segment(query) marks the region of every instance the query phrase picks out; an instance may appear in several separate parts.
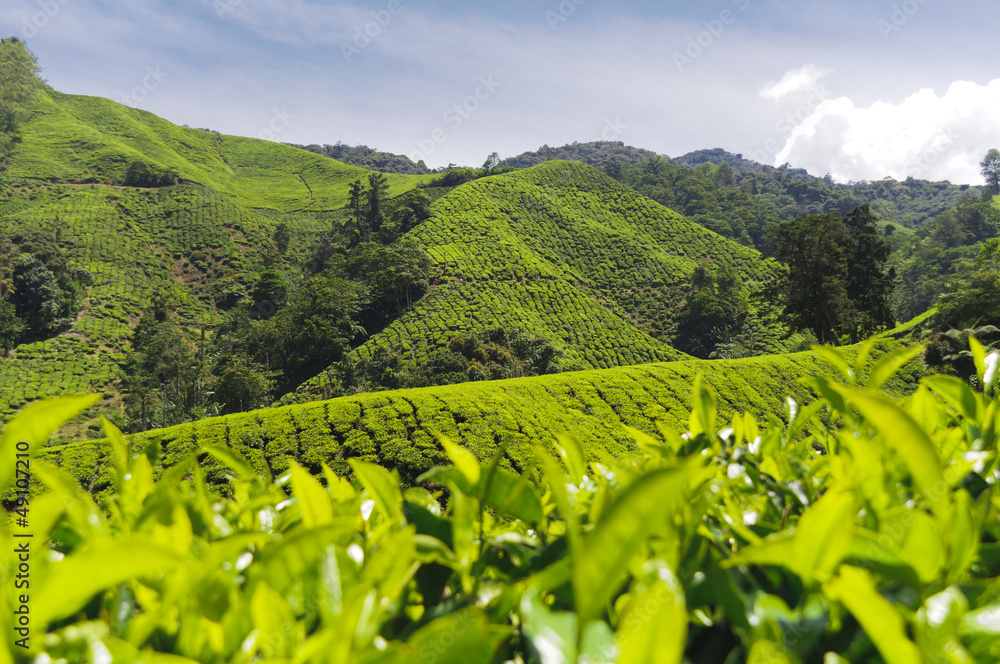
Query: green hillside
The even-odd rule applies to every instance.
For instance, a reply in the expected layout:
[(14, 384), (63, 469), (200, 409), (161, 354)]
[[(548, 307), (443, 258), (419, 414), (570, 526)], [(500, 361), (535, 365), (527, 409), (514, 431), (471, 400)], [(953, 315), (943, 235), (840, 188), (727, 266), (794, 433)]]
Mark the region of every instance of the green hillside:
[[(59, 336), (19, 346), (0, 360), (0, 417), (6, 419), (18, 408), (37, 398), (84, 391), (103, 391), (109, 408), (119, 397), (120, 364), (133, 327), (155, 292), (162, 290), (172, 295), (183, 323), (195, 333), (202, 324), (210, 328), (219, 320), (214, 298), (228, 283), (252, 287), (262, 268), (263, 255), (278, 224), (284, 222), (292, 232), (291, 253), (301, 254), (319, 232), (340, 221), (351, 183), (370, 173), (290, 146), (178, 127), (153, 115), (100, 98), (66, 95), (49, 90), (37, 93), (36, 102), (0, 180), (0, 233), (13, 238), (53, 237), (73, 267), (87, 269), (94, 279), (84, 295), (82, 310), (70, 328)], [(157, 187), (124, 186), (131, 166), (140, 161), (153, 173), (176, 173), (179, 185)], [(428, 181), (428, 176), (389, 175), (390, 195), (397, 195)]]
[[(370, 172), (290, 146), (178, 127), (153, 115), (106, 100), (42, 90), (37, 97), (0, 180), (0, 233), (15, 239), (46, 237), (61, 249), (72, 268), (87, 270), (94, 280), (83, 292), (81, 311), (67, 331), (55, 337), (18, 346), (0, 361), (0, 416), (5, 418), (26, 403), (41, 397), (88, 390), (104, 392), (107, 402), (89, 415), (119, 407), (121, 366), (135, 324), (158, 291), (170, 295), (186, 338), (196, 341), (203, 327), (209, 336), (222, 319), (218, 299), (230, 292), (250, 292), (258, 281), (278, 224), (288, 227), (292, 239), (281, 270), (287, 280), (303, 280), (302, 265), (322, 235), (345, 224), (350, 185)], [(456, 333), (520, 327), (560, 349), (563, 370), (592, 369), (685, 358), (669, 344), (695, 267), (729, 267), (741, 277), (748, 294), (775, 274), (775, 266), (750, 249), (725, 240), (580, 163), (549, 162), (531, 169), (482, 178), (450, 190), (432, 191), (432, 217), (407, 235), (422, 245), (433, 261), (429, 293), (384, 329), (375, 331), (352, 355), (362, 362), (380, 348), (419, 364)], [(432, 181), (433, 175), (388, 175), (386, 196), (393, 197)], [(291, 399), (302, 400), (328, 395), (328, 373), (316, 365), (315, 374)], [(763, 326), (761, 350), (781, 351), (767, 328)]]
[[(434, 203), (432, 217), (409, 234), (422, 245), (435, 263), (438, 285), (415, 306), (357, 350), (358, 357), (367, 358), (378, 348), (420, 358), (454, 332), (520, 326), (553, 342), (564, 351), (564, 369), (590, 369), (683, 358), (669, 344), (691, 275), (697, 266), (728, 267), (738, 273), (751, 293), (777, 274), (777, 266), (754, 250), (726, 239), (645, 198), (589, 166), (575, 162), (553, 161), (525, 170), (479, 179), (456, 188)], [(301, 387), (300, 392), (323, 394), (325, 373)]]
[[(813, 376), (838, 377), (838, 371), (817, 352), (801, 353), (726, 361), (683, 361), (515, 379), (365, 394), (225, 416), (130, 436), (131, 445), (138, 450), (157, 440), (167, 466), (204, 445), (224, 445), (238, 451), (258, 467), (276, 473), (288, 467), (292, 459), (316, 473), (324, 462), (340, 474), (350, 474), (349, 459), (361, 459), (397, 469), (408, 482), (436, 463), (447, 461), (436, 435), (445, 435), (487, 461), (504, 444), (504, 466), (519, 472), (530, 461), (533, 442), (550, 441), (563, 432), (577, 438), (590, 458), (619, 457), (636, 446), (625, 425), (657, 436), (661, 424), (679, 431), (686, 430), (694, 378), (702, 373), (706, 386), (717, 395), (720, 420), (727, 421), (736, 413), (751, 412), (760, 420), (785, 419), (786, 396), (802, 402), (812, 399), (812, 393), (797, 380)], [(80, 479), (89, 491), (99, 493), (110, 488), (112, 468), (107, 441), (88, 441), (49, 448), (44, 454)], [(911, 389), (921, 370), (914, 362), (887, 387), (897, 395)], [(870, 365), (901, 344), (886, 338), (875, 345), (865, 366)], [(225, 485), (223, 466), (207, 464), (216, 470), (212, 481)]]
[[(349, 185), (370, 172), (285, 145), (179, 127), (145, 111), (130, 108), (106, 99), (47, 91), (38, 95), (32, 118), (22, 130), (22, 140), (7, 170), (6, 177), (65, 183), (125, 184), (129, 166), (137, 161), (146, 162), (156, 173), (173, 169), (181, 182), (201, 185), (227, 197), (234, 204), (244, 207), (290, 212), (306, 210), (327, 211), (346, 206)], [(430, 176), (389, 175), (390, 195), (397, 195), (431, 178)]]

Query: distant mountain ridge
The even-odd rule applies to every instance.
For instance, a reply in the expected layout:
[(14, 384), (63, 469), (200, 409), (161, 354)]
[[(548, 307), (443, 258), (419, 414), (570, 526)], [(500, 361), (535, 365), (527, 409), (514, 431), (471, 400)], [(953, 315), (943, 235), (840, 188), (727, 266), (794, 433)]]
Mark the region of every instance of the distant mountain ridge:
[(577, 161), (601, 169), (611, 164), (618, 163), (638, 164), (661, 155), (649, 150), (628, 146), (619, 141), (596, 141), (584, 143), (574, 143), (555, 148), (544, 145), (534, 152), (525, 152), (513, 157), (503, 159), (503, 165), (516, 168), (526, 168), (551, 160), (564, 160)]

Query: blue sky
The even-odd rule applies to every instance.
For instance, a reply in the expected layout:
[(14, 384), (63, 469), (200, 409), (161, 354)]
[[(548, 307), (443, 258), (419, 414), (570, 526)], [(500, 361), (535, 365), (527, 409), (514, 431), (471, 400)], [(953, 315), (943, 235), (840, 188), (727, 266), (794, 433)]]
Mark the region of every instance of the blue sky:
[(979, 184), (978, 162), (990, 147), (1000, 147), (1000, 77), (994, 52), (1000, 5), (994, 1), (892, 0), (859, 1), (723, 0), (700, 3), (588, 0), (552, 0), (472, 3), (449, 0), (358, 0), (350, 3), (313, 0), (4, 0), (0, 6), (0, 35), (20, 35), (37, 55), (48, 83), (62, 92), (108, 97), (155, 113), (175, 123), (285, 142), (362, 144), (423, 159), (429, 166), (480, 165), (491, 151), (510, 156), (542, 146), (612, 138), (674, 157), (694, 149), (721, 147), (773, 165), (785, 162), (842, 180), (918, 177)]

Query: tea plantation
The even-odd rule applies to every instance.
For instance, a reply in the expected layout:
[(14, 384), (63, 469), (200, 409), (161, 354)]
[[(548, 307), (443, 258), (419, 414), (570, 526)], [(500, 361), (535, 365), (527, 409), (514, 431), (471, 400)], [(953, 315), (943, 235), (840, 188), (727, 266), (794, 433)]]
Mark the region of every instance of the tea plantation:
[[(105, 393), (105, 411), (119, 403), (121, 366), (134, 326), (157, 292), (168, 293), (189, 339), (196, 340), (203, 328), (209, 336), (220, 320), (219, 296), (234, 285), (249, 293), (264, 268), (264, 256), (280, 223), (289, 230), (288, 270), (297, 273), (322, 234), (344, 223), (351, 184), (369, 173), (293, 147), (179, 127), (152, 115), (108, 100), (41, 90), (0, 181), (0, 233), (14, 237), (43, 233), (55, 238), (72, 266), (92, 274), (77, 320), (59, 336), (17, 347), (0, 361), (0, 419), (37, 398), (90, 390)], [(557, 346), (564, 371), (684, 359), (668, 342), (689, 277), (698, 265), (735, 268), (750, 294), (779, 269), (755, 251), (723, 239), (578, 162), (550, 162), (531, 169), (482, 178), (451, 189), (432, 191), (431, 217), (408, 233), (432, 257), (431, 287), (427, 295), (352, 352), (355, 360), (368, 358), (380, 348), (420, 361), (456, 333), (518, 327)], [(314, 377), (285, 399), (292, 402), (329, 396), (327, 367), (315, 366)], [(390, 198), (430, 182), (434, 176), (388, 175), (386, 181)], [(773, 329), (761, 324), (759, 334), (761, 350), (782, 351)], [(125, 186), (139, 176), (142, 186)], [(92, 428), (98, 411), (90, 410)]]
[[(356, 351), (363, 358), (382, 348), (419, 356), (457, 331), (520, 326), (561, 346), (566, 369), (588, 369), (684, 358), (667, 344), (689, 279), (697, 266), (730, 267), (742, 277), (744, 286), (751, 294), (777, 275), (779, 267), (756, 251), (726, 239), (641, 196), (589, 166), (577, 162), (553, 161), (525, 170), (480, 179), (461, 186), (435, 202), (431, 219), (410, 232), (436, 262), (438, 285), (414, 307)], [(761, 346), (776, 353), (783, 349), (773, 330), (762, 327)], [(324, 374), (300, 387), (300, 393), (323, 394)]]
[[(36, 398), (94, 390), (104, 392), (109, 399), (118, 395), (121, 362), (134, 325), (156, 291), (166, 290), (177, 304), (179, 316), (193, 331), (218, 320), (212, 291), (220, 282), (253, 284), (262, 266), (261, 249), (268, 246), (275, 227), (283, 221), (293, 233), (292, 250), (301, 252), (314, 236), (339, 218), (351, 182), (367, 176), (368, 172), (286, 146), (178, 127), (152, 115), (107, 100), (46, 91), (40, 95), (0, 182), (0, 232), (10, 236), (28, 236), (42, 232), (55, 236), (72, 265), (88, 270), (93, 278), (77, 321), (61, 336), (17, 347), (0, 361), (0, 418), (5, 419), (20, 407)], [(182, 184), (158, 188), (122, 186), (130, 166), (140, 160), (155, 172), (173, 169)], [(423, 176), (387, 176), (391, 195), (398, 195), (429, 179)]]
[[(525, 380), (603, 420), (643, 423), (609, 456), (571, 437), (503, 440), (471, 451), (442, 438), (437, 464), (419, 477), (416, 486), (380, 465), (350, 457), (342, 471), (303, 453), (296, 430), (336, 432), (338, 402), (292, 408), (267, 431), (280, 458), (255, 445), (227, 448), (221, 434), (129, 441), (107, 424), (108, 441), (84, 463), (105, 466), (98, 484), (78, 486), (64, 455), (62, 469), (36, 455), (57, 428), (94, 401), (85, 395), (36, 404), (11, 423), (0, 440), (0, 451), (21, 454), (43, 491), (27, 501), (27, 489), (12, 501), (11, 519), (0, 520), (0, 568), (9, 582), (30, 570), (31, 596), (17, 595), (6, 582), (0, 595), (0, 660), (219, 663), (244, 661), (475, 664), (573, 662), (620, 664), (859, 662), (995, 662), (1000, 655), (1000, 556), (997, 381), (1000, 355), (972, 341), (978, 392), (954, 376), (923, 376), (904, 401), (888, 398), (879, 390), (916, 352), (864, 344), (845, 357), (830, 349), (817, 350), (837, 371), (823, 371), (815, 358), (792, 357), (789, 365), (756, 372), (741, 363), (715, 363), (726, 371), (709, 378), (668, 375), (686, 363), (580, 373), (586, 380), (571, 394), (568, 376)], [(450, 425), (420, 394), (450, 401), (440, 390), (408, 393), (394, 400), (343, 402), (385, 441), (398, 421), (420, 429)], [(786, 398), (786, 416), (766, 415), (781, 407), (773, 394), (756, 396), (727, 377), (745, 369), (756, 385), (798, 369), (809, 372), (807, 400)], [(668, 391), (684, 389), (692, 407), (685, 423), (649, 431), (653, 417), (676, 421)], [(256, 423), (228, 419), (229, 442), (270, 426), (265, 415)], [(0, 466), (0, 491), (29, 486), (11, 465)], [(751, 398), (721, 401), (710, 385)], [(503, 468), (516, 455), (523, 473)]]
[[(836, 376), (839, 372), (823, 353), (810, 352), (727, 361), (686, 361), (577, 372), (529, 378), (372, 393), (213, 418), (130, 436), (130, 446), (137, 450), (156, 440), (166, 466), (207, 445), (225, 446), (245, 456), (259, 472), (280, 473), (294, 461), (318, 474), (323, 463), (343, 474), (350, 474), (350, 459), (376, 462), (397, 470), (406, 483), (443, 460), (439, 436), (449, 437), (485, 461), (503, 448), (502, 467), (520, 472), (530, 465), (532, 445), (563, 433), (577, 438), (589, 459), (614, 459), (636, 448), (626, 426), (657, 436), (661, 427), (684, 428), (691, 408), (694, 378), (701, 373), (705, 385), (719, 396), (719, 414), (726, 419), (737, 413), (750, 412), (762, 421), (785, 418), (786, 399), (807, 400), (812, 392), (798, 381), (811, 376)], [(99, 494), (110, 489), (111, 464), (107, 441), (89, 441), (48, 448), (42, 455), (76, 476), (88, 490)], [(860, 363), (867, 368), (888, 353), (911, 360), (916, 351), (893, 340), (873, 341), (861, 348)], [(922, 371), (919, 362), (913, 362), (888, 387), (898, 395), (911, 388)], [(207, 463), (210, 480), (224, 485), (224, 468)]]

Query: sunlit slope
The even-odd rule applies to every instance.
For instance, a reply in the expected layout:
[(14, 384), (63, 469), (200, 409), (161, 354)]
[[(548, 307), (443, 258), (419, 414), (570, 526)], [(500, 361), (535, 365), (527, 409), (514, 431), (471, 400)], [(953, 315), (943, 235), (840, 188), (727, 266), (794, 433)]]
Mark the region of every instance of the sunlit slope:
[(159, 189), (110, 188), (90, 185), (80, 188), (57, 184), (33, 185), (19, 184), (0, 194), (0, 230), (15, 235), (40, 230), (58, 234), (70, 264), (88, 270), (93, 277), (80, 313), (69, 330), (53, 338), (16, 347), (8, 356), (0, 358), (0, 417), (5, 418), (22, 405), (37, 398), (75, 392), (104, 391), (110, 396), (117, 392), (118, 365), (131, 337), (130, 331), (157, 290), (167, 292), (177, 304), (180, 320), (194, 327), (199, 321), (211, 326), (217, 319), (212, 300), (217, 285), (240, 281), (252, 283), (259, 268), (259, 247), (266, 246), (274, 224), (285, 217), (301, 236), (318, 230), (327, 223), (318, 215), (271, 215), (234, 205), (223, 196), (201, 186), (185, 185)]
[[(699, 373), (718, 398), (719, 426), (724, 427), (735, 413), (751, 412), (759, 419), (787, 419), (782, 407), (788, 395), (802, 403), (810, 393), (797, 379), (813, 376), (836, 377), (834, 368), (814, 352), (726, 361), (684, 361), (559, 374), (538, 377), (365, 394), (219, 417), (129, 437), (135, 449), (158, 440), (168, 464), (206, 445), (225, 445), (242, 453), (259, 469), (276, 473), (288, 467), (292, 458), (317, 473), (324, 462), (340, 473), (349, 473), (348, 459), (364, 459), (398, 469), (406, 482), (445, 458), (436, 435), (444, 435), (472, 450), (481, 459), (490, 459), (501, 444), (505, 445), (504, 465), (520, 472), (531, 463), (533, 443), (546, 445), (562, 432), (578, 437), (590, 458), (616, 457), (635, 446), (624, 425), (657, 436), (657, 422), (685, 431), (691, 405), (692, 383)], [(78, 477), (93, 491), (102, 492), (110, 487), (110, 459), (105, 441), (92, 441), (53, 448), (45, 454)], [(919, 364), (914, 362), (889, 385), (890, 392), (903, 393), (913, 382)], [(900, 346), (898, 341), (884, 340), (877, 343), (869, 362)], [(220, 468), (213, 481), (225, 483), (225, 471)]]
[[(563, 348), (565, 369), (589, 369), (686, 358), (668, 344), (690, 276), (700, 263), (715, 269), (727, 264), (739, 273), (750, 291), (775, 275), (776, 265), (754, 250), (728, 240), (617, 183), (591, 167), (576, 162), (554, 161), (521, 171), (481, 179), (463, 185), (435, 202), (433, 216), (409, 234), (424, 246), (436, 265), (437, 284), (427, 297), (356, 351), (361, 358), (382, 347), (418, 357), (456, 332), (521, 326)], [(302, 393), (322, 394), (325, 377), (321, 375), (301, 388)]]
[[(179, 127), (148, 112), (133, 109), (107, 99), (47, 91), (39, 93), (32, 118), (23, 129), (22, 138), (7, 173), (8, 177), (39, 179), (52, 182), (122, 184), (130, 165), (139, 159), (160, 172), (172, 167), (183, 181), (202, 185), (226, 196), (236, 205), (292, 212), (302, 210), (331, 210), (345, 206), (349, 184), (370, 172), (286, 145), (255, 139), (225, 136), (209, 131)], [(395, 196), (428, 180), (430, 176), (389, 175), (390, 195)]]
[[(148, 113), (106, 99), (39, 92), (31, 120), (25, 125), (9, 166), (0, 179), (0, 232), (13, 235), (40, 232), (57, 235), (71, 265), (89, 270), (95, 280), (71, 329), (55, 338), (20, 346), (0, 360), (0, 421), (31, 400), (65, 393), (99, 391), (114, 399), (118, 392), (119, 365), (134, 325), (156, 291), (167, 291), (178, 305), (181, 322), (193, 327), (217, 322), (213, 297), (225, 283), (253, 284), (263, 264), (263, 252), (278, 223), (285, 222), (293, 233), (292, 252), (303, 252), (316, 235), (336, 223), (350, 183), (370, 172), (284, 145), (179, 127)], [(120, 187), (130, 164), (140, 160), (159, 169), (174, 168), (184, 184), (161, 188)], [(426, 176), (389, 176), (392, 196), (417, 186)]]

